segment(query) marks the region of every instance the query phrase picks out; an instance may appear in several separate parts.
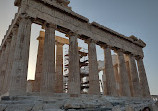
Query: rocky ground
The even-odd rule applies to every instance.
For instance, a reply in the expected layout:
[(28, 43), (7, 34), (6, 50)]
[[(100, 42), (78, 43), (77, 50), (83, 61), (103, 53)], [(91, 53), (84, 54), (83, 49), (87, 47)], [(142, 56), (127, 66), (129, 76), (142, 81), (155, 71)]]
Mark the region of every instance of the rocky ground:
[(154, 102), (150, 99), (135, 98), (131, 98), (123, 97), (122, 98), (116, 97), (98, 96), (86, 95), (77, 95), (59, 94), (54, 94), (53, 96), (47, 97), (42, 97), (30, 95), (26, 96), (11, 97), (5, 96), (7, 97), (2, 97), (2, 99), (0, 103), (0, 111), (139, 111), (145, 107), (147, 106), (153, 109), (153, 111), (158, 111), (157, 107)]

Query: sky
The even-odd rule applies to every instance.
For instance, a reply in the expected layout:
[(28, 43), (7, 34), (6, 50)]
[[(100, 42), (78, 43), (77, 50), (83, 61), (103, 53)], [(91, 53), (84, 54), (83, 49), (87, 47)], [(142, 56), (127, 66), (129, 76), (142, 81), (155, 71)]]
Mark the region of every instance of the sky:
[[(152, 95), (158, 95), (158, 86), (157, 88), (158, 82), (158, 58), (157, 60), (158, 54), (158, 44), (157, 46), (158, 38), (157, 34), (158, 32), (158, 0), (69, 0), (71, 1), (70, 6), (71, 6), (73, 11), (88, 18), (91, 22), (95, 21), (96, 22), (114, 30), (126, 36), (134, 35), (139, 38), (143, 40), (147, 45), (144, 49), (144, 62), (150, 89)], [(14, 16), (17, 11), (17, 7), (14, 6), (14, 0), (1, 0), (0, 3), (0, 43), (4, 36), (8, 27), (11, 23), (11, 21), (14, 17)], [(31, 79), (33, 78), (35, 69), (37, 53), (38, 42), (36, 39), (38, 36), (41, 29), (41, 26), (40, 26), (33, 24), (32, 27), (30, 53), (29, 65), (28, 74), (28, 78)], [(102, 52), (98, 47), (97, 53), (102, 54), (103, 54), (103, 50)], [(57, 32), (56, 33), (57, 35), (64, 36)], [(104, 56), (98, 56), (98, 59), (100, 59)]]

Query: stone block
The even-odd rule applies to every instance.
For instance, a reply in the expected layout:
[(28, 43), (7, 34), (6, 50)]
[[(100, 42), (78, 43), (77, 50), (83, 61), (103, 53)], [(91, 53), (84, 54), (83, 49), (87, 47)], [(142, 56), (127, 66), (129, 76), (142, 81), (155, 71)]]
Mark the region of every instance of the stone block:
[(46, 109), (43, 111), (63, 111), (65, 110), (59, 109)]
[(112, 111), (121, 111), (120, 106), (115, 106), (117, 107), (112, 108)]
[(158, 111), (158, 106), (155, 104), (153, 104), (152, 107), (153, 111)]
[(33, 106), (34, 105), (28, 104), (12, 104), (8, 105), (5, 111), (31, 111), (31, 110)]
[(134, 109), (130, 106), (126, 106), (126, 111), (134, 111)]
[(1, 104), (0, 107), (0, 111), (4, 111), (6, 109), (7, 105), (5, 104)]

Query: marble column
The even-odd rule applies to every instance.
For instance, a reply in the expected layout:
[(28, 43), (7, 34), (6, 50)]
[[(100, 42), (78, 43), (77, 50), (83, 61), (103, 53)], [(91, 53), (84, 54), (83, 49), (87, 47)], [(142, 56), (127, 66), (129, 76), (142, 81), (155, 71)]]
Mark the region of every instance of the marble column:
[(107, 48), (105, 45), (104, 50), (104, 61), (105, 69), (105, 73), (104, 73), (106, 77), (106, 81), (107, 85), (106, 84), (107, 90), (107, 95), (112, 96), (117, 96), (118, 94), (117, 93), (116, 86), (116, 82), (114, 72), (113, 66), (111, 53), (111, 49), (107, 46)]
[(121, 85), (120, 80), (120, 76), (118, 70), (118, 65), (117, 63), (114, 67), (113, 65), (115, 77), (116, 83), (116, 88), (118, 96), (121, 96), (121, 92), (120, 89)]
[(40, 91), (40, 94), (43, 96), (49, 96), (51, 95), (56, 91), (54, 90), (55, 86), (55, 35), (56, 25), (52, 24), (46, 24), (45, 33), (44, 47), (43, 52), (43, 56), (42, 71)]
[[(5, 54), (6, 46), (3, 46), (2, 49), (0, 60), (0, 66), (1, 66), (4, 64), (4, 60)], [(2, 94), (2, 90), (3, 86), (4, 75), (1, 73), (2, 69), (2, 67), (1, 67), (0, 68), (0, 96)]]
[(11, 39), (10, 38), (6, 40), (6, 48), (3, 60), (3, 64), (1, 66), (1, 73), (3, 80), (2, 85), (1, 83), (2, 87), (2, 93), (4, 94), (5, 87), (4, 89), (5, 81), (6, 78), (7, 80), (7, 74), (6, 73), (8, 62), (8, 58), (10, 50), (11, 43)]
[(0, 57), (1, 59), (2, 51), (2, 50), (0, 50)]
[(100, 93), (100, 89), (99, 76), (98, 65), (97, 58), (96, 45), (95, 41), (91, 40), (89, 40), (88, 43), (88, 51), (89, 65), (89, 88), (88, 93), (91, 94), (99, 95)]
[(132, 55), (127, 56), (129, 57), (129, 62), (130, 74), (132, 85), (132, 90), (133, 92), (132, 93), (134, 97), (140, 97), (141, 95), (140, 86), (139, 79), (138, 75), (137, 68), (135, 60), (135, 57)]
[[(1, 49), (1, 51), (0, 62), (0, 66), (2, 66), (4, 58), (4, 57), (6, 46), (3, 46)], [(1, 68), (3, 67), (0, 67), (0, 75), (1, 73)]]
[(127, 57), (128, 56), (124, 56), (125, 58), (125, 62), (128, 75), (128, 78), (130, 90), (131, 96), (133, 96), (133, 90), (131, 78), (130, 69), (129, 65), (129, 61)]
[(37, 58), (36, 68), (35, 75), (35, 82), (33, 84), (33, 90), (32, 88), (33, 92), (40, 92), (40, 85), (41, 81), (42, 69), (43, 53), (44, 41), (44, 37), (45, 35), (41, 33), (45, 33), (44, 32), (40, 32), (40, 36), (36, 39), (39, 41), (38, 49)]
[(68, 93), (71, 94), (80, 94), (81, 88), (80, 74), (79, 59), (78, 46), (77, 37), (78, 39), (78, 34), (72, 32), (70, 33), (69, 34), (69, 68), (68, 83)]
[(117, 52), (118, 58), (119, 72), (120, 77), (121, 81), (121, 88), (120, 86), (121, 90), (121, 96), (126, 96), (130, 97), (131, 96), (129, 84), (128, 75), (125, 63), (125, 60), (124, 55), (122, 51), (118, 50)]
[(106, 79), (105, 70), (103, 70), (102, 81), (103, 79), (103, 94), (106, 95), (107, 95), (107, 85), (106, 81), (107, 83)]
[(140, 87), (142, 92), (142, 96), (145, 97), (150, 97), (150, 92), (148, 83), (145, 69), (144, 65), (143, 60), (140, 56), (138, 59), (137, 57), (137, 63), (139, 74), (140, 83)]
[(56, 77), (56, 83), (54, 84), (56, 84), (55, 88), (55, 92), (58, 93), (63, 93), (63, 45), (65, 44), (59, 43), (57, 41), (56, 46), (56, 74), (55, 79)]
[(9, 90), (9, 86), (11, 79), (11, 71), (13, 63), (15, 48), (16, 42), (18, 29), (19, 28), (15, 27), (12, 29), (12, 33), (11, 44), (9, 53), (7, 66), (5, 78), (4, 82), (4, 86), (3, 89), (6, 94)]
[(13, 96), (22, 95), (26, 95), (27, 76), (28, 68), (29, 52), (30, 44), (30, 40), (31, 28), (32, 22), (29, 18), (25, 17), (22, 17), (19, 23), (18, 33), (17, 36), (15, 48), (15, 51), (14, 55), (12, 68), (11, 73), (11, 80), (9, 88), (9, 95)]

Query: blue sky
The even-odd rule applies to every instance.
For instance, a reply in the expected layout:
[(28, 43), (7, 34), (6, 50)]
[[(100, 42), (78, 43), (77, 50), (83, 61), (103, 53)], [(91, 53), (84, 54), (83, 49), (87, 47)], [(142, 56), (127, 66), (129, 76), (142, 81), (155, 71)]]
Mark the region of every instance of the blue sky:
[[(145, 56), (144, 61), (150, 88), (152, 94), (158, 95), (158, 86), (157, 88), (158, 82), (158, 58), (157, 60), (158, 54), (158, 44), (157, 46), (158, 38), (157, 34), (158, 32), (158, 0), (69, 0), (71, 1), (70, 5), (72, 8), (72, 10), (90, 19), (90, 22), (95, 21), (118, 32), (127, 36), (134, 35), (139, 38), (146, 42), (147, 46), (144, 50)], [(1, 0), (0, 3), (0, 43), (3, 38), (9, 25), (11, 24), (11, 21), (17, 11), (17, 8), (13, 5), (14, 1), (15, 0)], [(33, 36), (31, 39), (31, 47), (34, 47), (29, 51), (31, 52), (30, 57), (31, 57), (30, 61), (31, 61), (36, 58), (35, 53), (37, 53), (37, 51), (36, 51), (38, 42), (37, 43), (36, 39), (39, 34), (41, 27), (33, 24), (32, 28), (32, 32), (31, 36)], [(30, 68), (32, 68), (32, 66), (35, 66), (35, 61), (33, 64), (29, 64), (30, 71), (35, 70)]]

